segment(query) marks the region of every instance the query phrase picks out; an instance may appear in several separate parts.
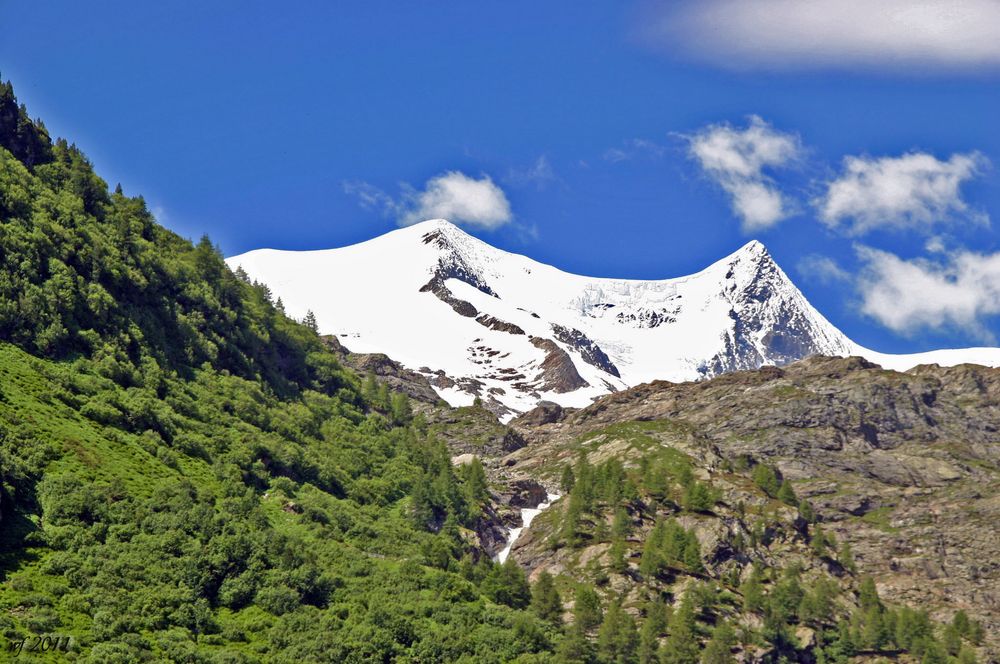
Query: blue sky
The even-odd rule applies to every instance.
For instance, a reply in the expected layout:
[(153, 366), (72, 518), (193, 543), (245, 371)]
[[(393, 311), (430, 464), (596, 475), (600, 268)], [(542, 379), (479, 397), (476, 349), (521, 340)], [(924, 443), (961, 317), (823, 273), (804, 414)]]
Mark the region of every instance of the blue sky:
[(758, 238), (819, 310), (856, 341), (880, 351), (901, 352), (948, 346), (995, 345), (1000, 332), (1000, 184), (996, 175), (1000, 159), (1000, 10), (994, 0), (956, 0), (949, 14), (912, 15), (906, 1), (804, 0), (808, 13), (788, 12), (787, 0), (547, 3), (512, 1), (501, 3), (386, 2), (38, 3), (0, 2), (0, 73), (51, 130), (80, 144), (108, 181), (145, 196), (164, 224), (191, 238), (207, 232), (228, 255), (260, 247), (304, 249), (338, 246), (374, 237), (431, 209), (463, 214), (466, 229), (495, 245), (574, 272), (603, 276), (661, 278), (689, 273)]

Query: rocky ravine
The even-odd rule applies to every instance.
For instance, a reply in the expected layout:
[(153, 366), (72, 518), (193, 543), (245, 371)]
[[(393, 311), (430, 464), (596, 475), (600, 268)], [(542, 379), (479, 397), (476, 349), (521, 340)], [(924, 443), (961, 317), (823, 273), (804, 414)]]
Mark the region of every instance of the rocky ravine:
[[(860, 572), (873, 575), (883, 596), (891, 602), (928, 608), (937, 620), (947, 621), (958, 608), (982, 621), (990, 648), (1000, 650), (1000, 432), (1000, 370), (968, 365), (946, 368), (922, 366), (903, 374), (884, 370), (862, 359), (815, 357), (783, 367), (733, 373), (698, 383), (655, 382), (603, 397), (587, 408), (572, 411), (548, 403), (511, 422), (527, 444), (509, 454), (500, 465), (510, 472), (556, 484), (561, 470), (585, 446), (593, 463), (614, 455), (631, 464), (644, 454), (620, 425), (635, 422), (657, 425), (643, 434), (663, 445), (687, 452), (699, 464), (698, 474), (720, 480), (725, 491), (737, 490), (723, 469), (732, 463), (772, 463), (817, 510), (822, 527), (853, 547)], [(533, 527), (514, 548), (513, 556), (530, 568), (568, 566)]]

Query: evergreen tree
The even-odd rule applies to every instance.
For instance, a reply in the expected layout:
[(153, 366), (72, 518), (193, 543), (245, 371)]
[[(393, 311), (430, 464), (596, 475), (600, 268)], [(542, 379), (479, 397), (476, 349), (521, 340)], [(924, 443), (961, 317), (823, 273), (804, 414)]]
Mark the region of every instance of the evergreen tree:
[(843, 568), (852, 573), (856, 573), (856, 564), (854, 558), (852, 549), (849, 543), (845, 540), (842, 544), (837, 556), (837, 559)]
[(620, 601), (616, 600), (609, 607), (602, 622), (598, 635), (598, 653), (602, 662), (617, 664), (629, 664), (636, 662), (637, 656), (638, 637), (634, 620), (621, 607)]
[(570, 495), (568, 503), (561, 527), (561, 531), (562, 539), (571, 547), (576, 546), (580, 541), (580, 526), (583, 509), (582, 500), (579, 493), (574, 490)]
[(743, 596), (743, 606), (745, 611), (761, 611), (764, 607), (765, 601), (765, 597), (760, 568), (755, 563), (748, 578), (741, 586), (740, 591)]
[(959, 609), (953, 616), (951, 623), (962, 637), (968, 638), (971, 632), (971, 622), (967, 614), (964, 610)]
[(580, 627), (580, 629), (586, 632), (598, 626), (602, 621), (602, 614), (600, 600), (595, 590), (588, 586), (582, 585), (577, 588), (574, 598), (574, 607), (573, 611), (574, 619), (574, 623)]
[(696, 625), (693, 607), (689, 597), (685, 596), (679, 607), (673, 614), (669, 623), (668, 636), (663, 645), (660, 659), (663, 664), (691, 664), (699, 662), (699, 646), (696, 631)]
[(524, 572), (513, 558), (508, 557), (502, 565), (494, 565), (481, 584), (481, 588), (486, 596), (498, 604), (504, 604), (513, 608), (519, 609), (527, 607), (530, 603), (532, 598), (531, 589)]
[(566, 633), (557, 650), (555, 661), (560, 664), (579, 664), (594, 661), (593, 649), (584, 632), (577, 623), (567, 626)]
[(391, 394), (389, 411), (391, 419), (394, 425), (399, 426), (404, 426), (410, 422), (412, 418), (412, 411), (409, 398), (404, 392), (395, 392)]
[(619, 539), (627, 538), (631, 533), (633, 524), (628, 512), (624, 507), (618, 507), (615, 512), (612, 528), (612, 536)]
[(751, 476), (754, 483), (768, 495), (773, 497), (777, 496), (780, 487), (777, 477), (774, 471), (771, 467), (764, 464), (759, 464), (753, 467)]
[(798, 506), (798, 499), (789, 481), (783, 480), (776, 495), (777, 499), (793, 507)]
[(659, 639), (666, 632), (668, 621), (667, 608), (661, 599), (658, 598), (647, 603), (645, 611), (645, 618), (643, 622), (639, 640), (638, 657), (639, 664), (656, 664), (660, 661), (658, 655), (659, 649)]
[(666, 563), (662, 552), (663, 542), (665, 535), (665, 526), (663, 520), (658, 520), (653, 529), (651, 530), (644, 543), (639, 569), (641, 574), (648, 579), (652, 579), (665, 571), (666, 567)]
[(687, 540), (685, 544), (682, 557), (682, 561), (689, 570), (696, 572), (700, 572), (704, 570), (701, 558), (700, 545), (696, 535), (692, 529), (688, 534)]
[(543, 570), (540, 575), (532, 590), (531, 608), (538, 617), (554, 625), (559, 625), (562, 621), (562, 603), (553, 578), (548, 572)]
[(962, 646), (962, 637), (958, 630), (953, 624), (949, 623), (942, 629), (942, 645), (947, 653), (953, 656), (957, 656)]
[(575, 480), (575, 476), (572, 467), (568, 464), (563, 467), (563, 469), (560, 481), (560, 487), (562, 491), (562, 495), (569, 495), (574, 486)]
[(735, 634), (732, 628), (725, 622), (720, 622), (713, 631), (711, 639), (702, 653), (701, 660), (701, 664), (734, 664), (736, 660), (732, 653), (732, 649), (736, 641)]
[(612, 570), (617, 573), (622, 574), (626, 572), (628, 568), (628, 563), (626, 557), (626, 545), (624, 540), (616, 537), (613, 541), (608, 553), (609, 559), (609, 564)]
[(968, 647), (963, 645), (960, 650), (956, 659), (958, 664), (977, 664), (977, 658), (974, 650)]
[(881, 611), (883, 608), (873, 577), (866, 576), (862, 578), (859, 589), (859, 604), (862, 611), (865, 612), (874, 609)]
[(921, 659), (921, 664), (949, 664), (949, 657), (943, 646), (934, 640), (927, 641), (923, 650), (923, 655)]
[(308, 310), (303, 320), (303, 324), (308, 328), (314, 332), (318, 332), (318, 326), (315, 314), (312, 310)]
[(710, 511), (713, 506), (712, 496), (708, 487), (700, 482), (692, 481), (685, 489), (682, 501), (684, 508), (690, 511), (697, 512), (705, 512)]

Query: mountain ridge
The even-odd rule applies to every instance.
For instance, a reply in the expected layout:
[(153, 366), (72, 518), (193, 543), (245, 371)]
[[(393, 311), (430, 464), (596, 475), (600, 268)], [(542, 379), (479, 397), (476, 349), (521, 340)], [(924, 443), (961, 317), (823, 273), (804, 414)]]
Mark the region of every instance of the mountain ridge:
[[(1000, 349), (954, 349), (909, 355), (889, 355), (870, 350), (850, 340), (811, 305), (757, 239), (694, 274), (657, 280), (603, 278), (572, 274), (521, 255), (499, 250), (442, 219), (426, 221), (347, 247), (314, 251), (256, 250), (228, 258), (227, 264), (266, 284), (296, 318), (314, 310), (321, 333), (337, 335), (358, 352), (383, 352), (426, 376), (445, 400), (454, 405), (468, 405), (477, 397), (503, 418), (528, 410), (544, 399), (572, 407), (583, 407), (600, 395), (654, 380), (684, 382), (767, 365), (779, 366), (813, 355), (862, 356), (888, 368), (903, 370), (925, 363), (1000, 365)], [(392, 280), (378, 276), (389, 264), (394, 275)], [(330, 289), (332, 283), (350, 283), (350, 288)]]

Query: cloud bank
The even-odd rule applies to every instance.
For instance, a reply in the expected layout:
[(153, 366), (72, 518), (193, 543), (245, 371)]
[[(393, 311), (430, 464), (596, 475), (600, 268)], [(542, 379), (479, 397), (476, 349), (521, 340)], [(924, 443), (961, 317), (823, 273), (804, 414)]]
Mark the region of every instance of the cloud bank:
[(513, 217), (509, 202), (503, 190), (486, 174), (477, 179), (456, 171), (450, 171), (429, 179), (421, 191), (407, 186), (398, 198), (394, 198), (376, 187), (364, 182), (351, 181), (343, 183), (343, 188), (346, 193), (357, 196), (363, 207), (378, 210), (388, 216), (394, 217), (400, 226), (406, 226), (430, 219), (442, 218), (458, 224), (462, 224), (486, 230), (493, 230), (511, 222)]
[(971, 69), (1000, 67), (1000, 3), (995, 0), (688, 0), (658, 2), (646, 20), (645, 34), (654, 44), (679, 49), (700, 58), (728, 68), (764, 67), (774, 69), (837, 68), (908, 69)]
[(1000, 314), (1000, 253), (988, 254), (960, 251), (950, 254), (941, 263), (924, 259), (904, 260), (891, 253), (861, 246), (857, 252), (864, 266), (858, 282), (862, 312), (895, 332), (911, 335), (921, 329), (942, 330), (962, 330), (987, 343), (995, 343), (995, 339), (983, 322), (984, 317)]
[(780, 167), (799, 157), (801, 150), (797, 136), (777, 131), (759, 117), (752, 115), (745, 130), (726, 124), (709, 125), (688, 138), (690, 154), (699, 164), (706, 174), (724, 189), (731, 197), (733, 212), (741, 219), (744, 231), (756, 231), (772, 226), (790, 214), (789, 206), (771, 178), (764, 173), (764, 169)]
[(831, 228), (845, 228), (849, 234), (859, 235), (878, 228), (914, 229), (928, 231), (936, 224), (965, 220), (986, 224), (988, 220), (984, 214), (972, 211), (962, 197), (960, 187), (966, 181), (978, 175), (988, 162), (978, 153), (952, 155), (946, 162), (925, 153), (911, 153), (898, 157), (869, 158), (863, 157), (846, 157), (842, 174), (827, 185), (826, 192), (815, 201), (821, 221)]

